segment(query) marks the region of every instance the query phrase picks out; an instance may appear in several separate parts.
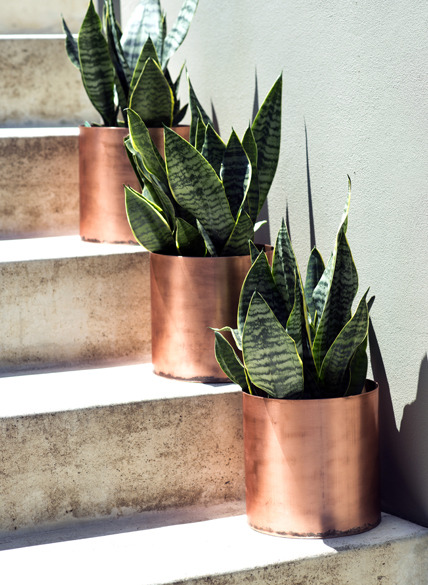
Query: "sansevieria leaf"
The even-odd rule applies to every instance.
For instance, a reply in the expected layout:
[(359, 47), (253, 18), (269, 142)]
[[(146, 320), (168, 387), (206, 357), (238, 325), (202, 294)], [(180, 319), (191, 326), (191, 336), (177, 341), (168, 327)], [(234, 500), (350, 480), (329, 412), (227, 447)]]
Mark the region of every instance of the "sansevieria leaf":
[(231, 213), (228, 201), (221, 182), (215, 171), (202, 155), (190, 144), (169, 128), (165, 128), (165, 157), (169, 184), (175, 200), (185, 209), (198, 219), (212, 241), (217, 250), (221, 250), (233, 229), (235, 223)]
[(298, 270), (297, 264), (287, 227), (283, 219), (275, 244), (272, 266), (272, 272), (274, 280), (283, 298), (284, 310), (288, 318), (294, 304), (295, 279), (295, 275)]
[(221, 138), (210, 124), (208, 124), (205, 131), (204, 140), (201, 153), (210, 164), (216, 172), (219, 177), (220, 175), (220, 170), (226, 146)]
[(199, 101), (194, 90), (190, 80), (189, 76), (187, 76), (189, 89), (189, 103), (191, 115), (190, 128), (189, 142), (193, 145), (195, 145), (196, 134), (197, 128), (197, 124), (199, 119), (199, 115), (201, 115), (205, 125), (211, 124), (212, 127), (213, 124), (210, 118), (206, 113)]
[(316, 309), (312, 296), (315, 288), (323, 275), (325, 267), (322, 257), (317, 248), (313, 248), (310, 255), (307, 267), (305, 284), (304, 289), (305, 297), (309, 313), (313, 322)]
[(222, 166), (220, 175), (229, 203), (232, 215), (236, 218), (246, 196), (248, 187), (251, 180), (251, 164), (241, 143), (235, 131), (232, 131), (224, 153)]
[(254, 226), (248, 214), (243, 210), (241, 210), (238, 215), (235, 225), (221, 253), (222, 256), (245, 255), (248, 249), (248, 242), (254, 238)]
[(102, 27), (100, 19), (91, 0), (78, 36), (78, 47), (81, 70), (82, 80), (89, 98), (96, 109), (101, 115), (106, 126), (116, 126), (116, 110), (114, 102), (114, 71), (110, 58), (107, 43), (102, 33)]
[(243, 390), (247, 390), (247, 384), (244, 367), (242, 363), (237, 356), (233, 348), (230, 344), (220, 332), (215, 331), (215, 356), (220, 366), (232, 382), (239, 385)]
[(144, 23), (145, 19), (144, 15), (145, 9), (145, 5), (141, 2), (136, 5), (124, 29), (121, 39), (121, 43), (125, 57), (132, 72), (135, 68), (143, 46), (146, 41), (148, 36), (144, 29)]
[(362, 343), (357, 347), (351, 359), (349, 367), (349, 380), (348, 387), (344, 395), (348, 396), (361, 394), (364, 387), (367, 375), (368, 364), (367, 347), (368, 336), (366, 336)]
[(158, 58), (155, 47), (150, 37), (149, 37), (146, 42), (142, 48), (136, 65), (134, 69), (130, 85), (130, 92), (132, 93), (138, 81), (146, 63), (149, 58), (153, 59), (153, 60), (159, 64)]
[(259, 193), (258, 211), (260, 212), (273, 180), (277, 167), (279, 156), (281, 136), (282, 84), (282, 74), (276, 82), (265, 99), (256, 116), (252, 125), (252, 130), (257, 147), (258, 159), (258, 171)]
[(145, 196), (136, 192), (131, 188), (125, 185), (125, 199), (127, 214), (132, 231), (138, 242), (148, 250), (152, 252), (166, 254), (176, 254), (176, 250), (174, 237), (166, 220), (162, 215), (161, 210)]
[(174, 104), (174, 98), (170, 87), (160, 67), (153, 59), (149, 58), (146, 62), (139, 78), (135, 85), (130, 98), (129, 107), (138, 113), (147, 126), (152, 127), (158, 127), (162, 124), (169, 126), (172, 124), (172, 120)]
[(258, 160), (257, 151), (257, 147), (251, 127), (249, 127), (245, 133), (242, 141), (242, 145), (250, 162), (252, 171), (251, 176), (251, 180), (247, 192), (247, 198), (248, 212), (254, 224), (256, 222), (259, 212), (259, 186), (257, 162)]
[(189, 27), (198, 4), (198, 0), (185, 0), (181, 8), (173, 27), (166, 37), (164, 43), (164, 48), (162, 56), (162, 68), (166, 67), (171, 57), (182, 43), (186, 37)]
[(302, 394), (304, 389), (303, 370), (302, 363), (296, 349), (295, 343), (286, 332), (260, 294), (255, 292), (250, 303), (244, 328), (242, 342), (244, 363), (252, 383), (272, 396), (277, 398), (292, 397), (297, 397)]
[(196, 227), (193, 226), (181, 218), (176, 218), (176, 245), (179, 254), (183, 256), (206, 256), (206, 247), (203, 238)]
[(65, 43), (67, 54), (70, 60), (75, 67), (80, 71), (81, 67), (80, 66), (80, 62), (78, 53), (78, 49), (77, 42), (66, 23), (63, 17), (62, 22), (63, 30), (66, 36), (66, 40)]

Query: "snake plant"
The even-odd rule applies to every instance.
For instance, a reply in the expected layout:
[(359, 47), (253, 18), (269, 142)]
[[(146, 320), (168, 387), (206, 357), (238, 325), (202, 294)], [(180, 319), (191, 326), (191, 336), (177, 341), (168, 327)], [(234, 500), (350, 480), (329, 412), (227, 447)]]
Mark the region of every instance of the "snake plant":
[[(350, 197), (350, 180), (348, 200), (333, 250), (326, 267), (318, 250), (314, 248), (310, 254), (304, 286), (293, 250), (287, 228), (284, 221), (278, 233), (271, 267), (264, 252), (259, 253), (250, 243), (253, 262), (242, 287), (239, 303), (236, 330), (229, 327), (215, 331), (215, 350), (217, 361), (229, 378), (247, 393), (276, 398), (325, 398), (354, 395), (362, 392), (367, 374), (367, 342), (369, 322), (369, 308), (374, 298), (367, 302), (367, 290), (352, 315), (351, 310), (358, 289), (358, 276), (346, 235)], [(242, 352), (242, 361), (221, 331), (230, 331), (238, 349)]]
[(141, 194), (126, 185), (125, 189), (128, 220), (137, 241), (147, 249), (155, 253), (190, 256), (227, 256), (248, 254), (248, 241), (253, 239), (258, 225), (257, 219), (274, 177), (279, 156), (281, 121), (282, 77), (279, 76), (241, 141), (233, 129), (227, 143), (223, 142), (199, 102), (189, 81), (190, 95), (189, 99), (192, 115), (189, 142), (165, 126), (165, 162), (160, 156), (149, 135), (148, 130), (138, 113), (130, 109), (128, 113), (130, 135), (124, 142), (142, 188)]
[[(168, 62), (185, 38), (199, 0), (184, 0), (183, 4), (171, 31), (167, 34), (166, 17), (158, 0), (144, 0), (137, 5), (123, 34), (115, 17), (113, 4), (113, 0), (105, 0), (102, 23), (96, 11), (92, 0), (91, 0), (76, 41), (63, 18), (63, 27), (66, 37), (66, 48), (68, 56), (75, 67), (79, 69), (84, 87), (91, 102), (102, 118), (104, 126), (127, 125), (127, 108), (131, 108), (138, 113), (148, 126), (155, 127), (178, 125), (186, 113), (187, 105), (181, 109), (177, 95), (181, 74), (174, 83), (168, 71)], [(122, 112), (122, 119), (117, 117)]]

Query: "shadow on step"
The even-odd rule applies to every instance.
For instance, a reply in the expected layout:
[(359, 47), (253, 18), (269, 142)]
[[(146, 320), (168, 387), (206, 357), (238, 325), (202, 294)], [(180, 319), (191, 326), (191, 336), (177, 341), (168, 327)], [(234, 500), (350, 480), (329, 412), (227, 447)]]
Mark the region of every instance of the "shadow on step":
[(188, 524), (218, 518), (241, 515), (245, 513), (245, 502), (238, 501), (225, 504), (218, 504), (205, 507), (201, 506), (185, 507), (181, 509), (177, 509), (162, 511), (153, 511), (114, 518), (107, 518), (92, 520), (78, 520), (74, 522), (61, 525), (25, 529), (14, 532), (0, 532), (0, 551), (88, 538), (94, 538), (129, 532), (152, 529), (181, 524)]

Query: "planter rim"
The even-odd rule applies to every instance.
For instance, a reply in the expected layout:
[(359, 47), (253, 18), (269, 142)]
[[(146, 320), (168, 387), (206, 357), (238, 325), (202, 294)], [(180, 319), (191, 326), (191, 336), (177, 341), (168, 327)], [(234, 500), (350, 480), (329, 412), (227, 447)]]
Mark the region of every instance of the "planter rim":
[(322, 398), (289, 399), (285, 398), (263, 397), (249, 394), (249, 393), (242, 390), (242, 394), (247, 396), (250, 400), (257, 400), (269, 402), (296, 403), (323, 403), (330, 401), (357, 399), (364, 396), (368, 396), (379, 389), (379, 385), (375, 380), (366, 379), (365, 386), (369, 386), (366, 391), (361, 393), (357, 395)]
[[(182, 259), (186, 260), (189, 259), (205, 261), (209, 260), (213, 261), (224, 260), (235, 258), (242, 258), (250, 256), (250, 254), (237, 255), (231, 256), (207, 256), (203, 257), (199, 256), (188, 256), (169, 254), (164, 254), (148, 251), (152, 255), (158, 257), (162, 257)], [(263, 247), (264, 251), (272, 251), (274, 248), (274, 246), (269, 244), (261, 244), (257, 243), (256, 246), (259, 247)]]

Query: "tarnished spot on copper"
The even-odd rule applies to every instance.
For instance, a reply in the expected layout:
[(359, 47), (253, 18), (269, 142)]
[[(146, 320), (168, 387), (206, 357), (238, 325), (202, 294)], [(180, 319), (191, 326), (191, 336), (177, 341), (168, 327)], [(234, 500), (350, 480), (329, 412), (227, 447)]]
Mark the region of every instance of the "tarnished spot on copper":
[(358, 396), (318, 400), (284, 400), (256, 397), (243, 393), (243, 403), (247, 514), (249, 525), (260, 532), (296, 538), (328, 538), (360, 533), (375, 527), (380, 521), (378, 419), (378, 385), (368, 380), (366, 387), (368, 391)]
[[(127, 219), (125, 204), (124, 185), (128, 185), (141, 192), (140, 185), (129, 161), (123, 142), (124, 138), (129, 134), (128, 128), (116, 127), (89, 127), (81, 126), (79, 136), (80, 211), (80, 235), (83, 240), (94, 242), (122, 243), (124, 244), (137, 243), (133, 235)], [(154, 142), (160, 153), (164, 156), (163, 128), (151, 128), (149, 131)], [(189, 126), (184, 126), (172, 128), (185, 138), (189, 138)]]

